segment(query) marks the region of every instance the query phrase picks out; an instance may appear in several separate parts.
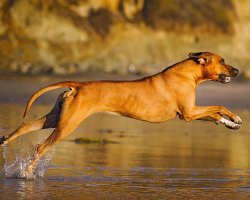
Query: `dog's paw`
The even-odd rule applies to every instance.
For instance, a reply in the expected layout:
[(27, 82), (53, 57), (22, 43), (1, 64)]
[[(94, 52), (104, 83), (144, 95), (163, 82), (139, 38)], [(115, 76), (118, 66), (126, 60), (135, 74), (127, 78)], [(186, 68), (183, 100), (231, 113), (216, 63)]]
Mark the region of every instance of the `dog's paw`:
[(232, 122), (232, 124), (225, 124), (226, 127), (230, 129), (236, 130), (240, 128), (240, 125)]
[(28, 169), (26, 169), (20, 173), (19, 178), (24, 179), (33, 179), (35, 176), (33, 170), (26, 168)]
[(19, 178), (25, 179), (26, 178), (29, 176), (29, 172), (26, 170), (25, 170), (21, 172), (19, 176)]
[(226, 127), (230, 129), (236, 130), (240, 128), (240, 125), (231, 121), (228, 120), (224, 118), (221, 118), (220, 122), (224, 124), (225, 124)]
[(3, 146), (7, 140), (7, 137), (6, 136), (2, 136), (0, 139), (0, 145)]
[(234, 122), (238, 124), (242, 124), (242, 119), (238, 116), (237, 115), (234, 119)]

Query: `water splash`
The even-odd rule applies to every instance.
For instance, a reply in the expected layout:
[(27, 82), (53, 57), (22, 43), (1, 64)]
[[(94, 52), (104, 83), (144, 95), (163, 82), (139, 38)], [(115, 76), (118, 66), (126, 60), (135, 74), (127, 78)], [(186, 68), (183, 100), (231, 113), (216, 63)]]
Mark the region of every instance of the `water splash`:
[[(12, 149), (6, 145), (4, 145), (3, 157), (4, 159), (4, 172), (6, 177), (9, 178), (22, 178), (33, 179), (44, 176), (44, 174), (48, 167), (48, 165), (54, 154), (54, 148), (48, 153), (46, 154), (38, 161), (37, 165), (32, 174), (31, 174), (24, 176), (23, 173), (24, 172), (31, 161), (33, 154), (34, 153), (30, 154), (30, 151), (34, 152), (35, 148), (33, 144), (32, 147), (29, 151), (28, 149), (24, 157), (22, 150), (21, 151), (20, 147), (22, 143), (20, 143), (19, 148), (15, 149)], [(23, 146), (25, 145), (24, 143)]]

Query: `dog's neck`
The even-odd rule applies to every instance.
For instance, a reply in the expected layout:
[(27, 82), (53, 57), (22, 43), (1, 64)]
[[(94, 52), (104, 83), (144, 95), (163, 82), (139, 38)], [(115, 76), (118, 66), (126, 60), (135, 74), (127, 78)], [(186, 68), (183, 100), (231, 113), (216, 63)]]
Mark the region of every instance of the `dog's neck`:
[(175, 73), (182, 77), (184, 76), (188, 79), (192, 81), (198, 85), (203, 82), (209, 80), (210, 80), (205, 67), (202, 66), (198, 64), (192, 60), (190, 59), (188, 59), (181, 62), (175, 64), (167, 68), (162, 72), (163, 76), (164, 76), (167, 78), (170, 71)]

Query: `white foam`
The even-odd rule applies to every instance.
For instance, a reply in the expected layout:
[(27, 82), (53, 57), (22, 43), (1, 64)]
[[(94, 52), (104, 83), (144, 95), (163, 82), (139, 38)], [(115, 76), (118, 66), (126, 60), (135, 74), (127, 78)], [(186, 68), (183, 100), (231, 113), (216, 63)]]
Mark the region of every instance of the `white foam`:
[[(4, 158), (4, 172), (6, 177), (9, 178), (23, 178), (32, 179), (40, 177), (43, 177), (48, 167), (48, 165), (50, 161), (54, 154), (54, 148), (48, 153), (39, 160), (36, 167), (33, 172), (33, 173), (28, 175), (24, 177), (23, 173), (27, 167), (31, 160), (35, 147), (32, 145), (34, 147), (27, 151), (27, 152), (26, 156), (23, 156), (21, 151), (20, 150), (19, 152), (20, 148), (15, 149), (17, 150), (11, 149), (5, 145), (4, 146), (3, 156)], [(29, 151), (33, 153), (31, 154), (29, 152)], [(23, 145), (18, 145), (21, 146)], [(8, 155), (11, 154), (13, 155)]]

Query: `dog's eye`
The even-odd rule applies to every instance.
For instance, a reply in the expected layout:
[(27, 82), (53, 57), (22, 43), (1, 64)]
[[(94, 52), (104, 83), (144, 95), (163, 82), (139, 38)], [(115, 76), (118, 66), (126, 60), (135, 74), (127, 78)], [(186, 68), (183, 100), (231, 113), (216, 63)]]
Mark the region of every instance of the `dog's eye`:
[(225, 65), (225, 61), (223, 59), (222, 61), (221, 59), (220, 64)]

